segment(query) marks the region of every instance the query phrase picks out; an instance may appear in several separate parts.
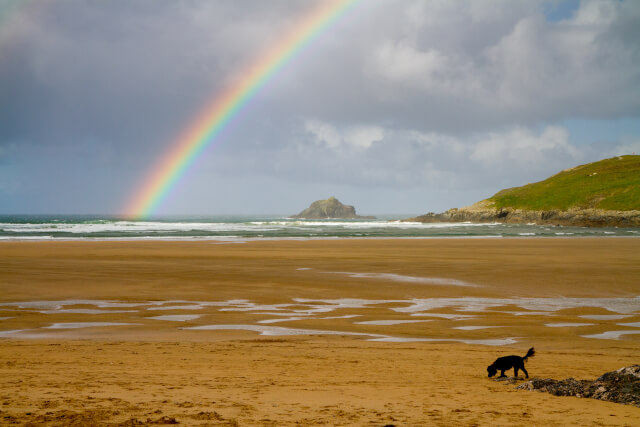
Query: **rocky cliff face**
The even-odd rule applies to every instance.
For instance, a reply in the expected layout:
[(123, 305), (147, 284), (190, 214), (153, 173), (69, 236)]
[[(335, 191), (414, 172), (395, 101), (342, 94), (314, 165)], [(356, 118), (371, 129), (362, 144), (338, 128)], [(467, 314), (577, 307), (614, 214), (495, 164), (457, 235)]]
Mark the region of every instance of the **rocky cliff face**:
[(430, 213), (406, 220), (426, 223), (447, 222), (461, 222), (484, 223), (490, 222), (505, 223), (516, 223), (525, 224), (529, 223), (554, 225), (596, 227), (640, 227), (640, 210), (618, 211), (595, 209), (546, 210), (542, 211), (505, 208), (496, 209), (484, 201), (468, 207), (459, 209), (455, 208), (438, 214)]
[(367, 216), (361, 216), (357, 215), (354, 207), (349, 205), (345, 205), (340, 202), (334, 197), (331, 197), (326, 200), (319, 200), (312, 203), (309, 208), (306, 209), (296, 215), (292, 215), (292, 218), (309, 219), (326, 219), (330, 218), (345, 219), (375, 219), (375, 217)]

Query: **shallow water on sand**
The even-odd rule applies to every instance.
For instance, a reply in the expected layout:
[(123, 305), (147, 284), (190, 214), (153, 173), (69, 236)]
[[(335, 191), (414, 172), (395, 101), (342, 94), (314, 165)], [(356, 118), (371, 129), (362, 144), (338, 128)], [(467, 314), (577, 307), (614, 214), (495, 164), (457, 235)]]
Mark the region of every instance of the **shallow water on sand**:
[[(12, 314), (3, 318), (6, 329), (0, 331), (0, 338), (47, 338), (47, 331), (58, 330), (103, 328), (100, 334), (117, 337), (119, 326), (154, 330), (159, 321), (188, 323), (181, 327), (163, 326), (179, 331), (250, 331), (269, 336), (318, 335), (335, 335), (359, 337), (367, 340), (387, 342), (455, 342), (486, 345), (505, 345), (519, 342), (520, 338), (512, 336), (515, 329), (509, 328), (522, 313), (531, 315), (526, 320), (528, 326), (536, 325), (556, 329), (562, 334), (591, 339), (619, 339), (624, 335), (640, 334), (640, 298), (493, 298), (460, 297), (387, 300), (345, 298), (320, 300), (298, 298), (277, 304), (261, 304), (246, 300), (210, 301), (142, 301), (134, 303), (119, 301), (87, 300), (33, 301), (0, 303), (0, 314)], [(10, 322), (19, 326), (21, 319), (32, 319), (34, 314), (42, 315), (30, 328), (12, 328)], [(492, 337), (470, 338), (467, 334), (492, 331)], [(625, 315), (631, 321), (623, 323), (606, 323)], [(294, 322), (305, 322), (305, 328), (288, 327)], [(563, 321), (548, 323), (549, 316), (554, 314)], [(512, 311), (514, 307), (539, 310), (532, 312)], [(368, 314), (375, 309), (374, 318), (355, 319)], [(172, 311), (168, 314), (149, 316), (150, 312)], [(573, 314), (562, 311), (580, 308), (580, 313)], [(506, 319), (503, 324), (491, 324), (492, 320)], [(287, 323), (287, 327), (267, 325), (273, 323)], [(616, 314), (595, 314), (603, 309)], [(319, 322), (322, 327), (312, 328), (306, 326)], [(584, 317), (596, 320), (591, 322), (579, 322)], [(226, 320), (231, 318), (244, 320), (231, 323)], [(608, 330), (613, 327), (623, 327), (625, 330)], [(594, 310), (594, 314), (584, 314), (584, 310)], [(65, 322), (55, 322), (63, 314)], [(333, 324), (340, 325), (339, 330), (331, 329)], [(56, 333), (50, 337), (64, 337)], [(463, 324), (467, 322), (477, 322), (480, 324)], [(206, 314), (206, 323), (201, 323)], [(196, 308), (199, 314), (192, 314)], [(124, 305), (129, 309), (120, 310)], [(333, 316), (327, 314), (338, 312)]]

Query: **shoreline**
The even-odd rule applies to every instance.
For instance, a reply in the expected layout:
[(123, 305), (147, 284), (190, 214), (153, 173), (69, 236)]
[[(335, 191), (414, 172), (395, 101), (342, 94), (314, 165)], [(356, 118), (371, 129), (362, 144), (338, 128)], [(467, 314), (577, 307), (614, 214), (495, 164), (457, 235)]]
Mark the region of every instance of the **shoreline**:
[(513, 237), (600, 236), (623, 236), (640, 237), (640, 228), (618, 228), (568, 227), (552, 225), (537, 225), (530, 222), (519, 224), (505, 224), (499, 221), (442, 223), (408, 222), (400, 220), (371, 221), (321, 220), (313, 221), (275, 220), (256, 218), (229, 218), (202, 219), (198, 223), (185, 220), (181, 222), (145, 221), (131, 222), (79, 219), (41, 220), (23, 223), (18, 220), (13, 223), (2, 223), (0, 229), (0, 241), (74, 241), (78, 240), (95, 241), (207, 241), (230, 242), (261, 240), (304, 240), (365, 238), (369, 239), (386, 238), (409, 239)]
[(516, 209), (507, 207), (499, 208), (486, 207), (485, 200), (469, 207), (463, 208), (454, 208), (438, 214), (431, 213), (411, 218), (409, 220), (426, 223), (457, 223), (461, 222), (482, 223), (489, 221), (508, 224), (534, 223), (541, 226), (548, 225), (576, 227), (603, 228), (640, 228), (640, 210), (621, 211), (613, 210), (591, 209), (545, 210)]
[(462, 235), (440, 236), (356, 236), (296, 237), (250, 237), (214, 236), (198, 237), (194, 236), (176, 237), (142, 237), (138, 238), (126, 237), (90, 237), (68, 238), (52, 237), (42, 238), (36, 237), (0, 238), (0, 245), (4, 242), (121, 242), (206, 242), (239, 243), (266, 241), (300, 241), (347, 240), (427, 240), (470, 239), (574, 239), (629, 238), (640, 238), (640, 234), (636, 235), (573, 235), (573, 232), (553, 235), (531, 235), (527, 234), (517, 235)]

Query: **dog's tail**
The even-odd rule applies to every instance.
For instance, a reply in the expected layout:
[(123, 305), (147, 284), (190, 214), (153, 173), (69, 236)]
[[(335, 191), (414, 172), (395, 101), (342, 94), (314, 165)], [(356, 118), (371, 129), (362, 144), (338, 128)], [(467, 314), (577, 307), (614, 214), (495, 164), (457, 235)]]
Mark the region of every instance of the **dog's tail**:
[(527, 353), (523, 358), (524, 362), (525, 360), (526, 362), (529, 357), (533, 357), (535, 355), (535, 351), (533, 346), (532, 348), (529, 349)]

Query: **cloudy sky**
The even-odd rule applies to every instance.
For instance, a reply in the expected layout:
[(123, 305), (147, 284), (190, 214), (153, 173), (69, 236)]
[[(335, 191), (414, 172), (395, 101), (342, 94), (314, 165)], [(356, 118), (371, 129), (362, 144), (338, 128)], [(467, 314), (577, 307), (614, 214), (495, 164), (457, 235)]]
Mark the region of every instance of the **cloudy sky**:
[[(296, 213), (315, 200), (333, 195), (364, 213), (423, 213), (468, 205), (505, 188), (537, 181), (568, 167), (622, 154), (640, 153), (640, 1), (385, 0), (360, 0), (350, 12), (322, 33), (259, 92), (222, 136), (208, 147), (160, 207), (160, 214)], [(265, 0), (0, 0), (0, 213), (121, 213), (159, 160), (204, 107), (241, 76), (247, 66), (313, 9), (315, 1)]]

